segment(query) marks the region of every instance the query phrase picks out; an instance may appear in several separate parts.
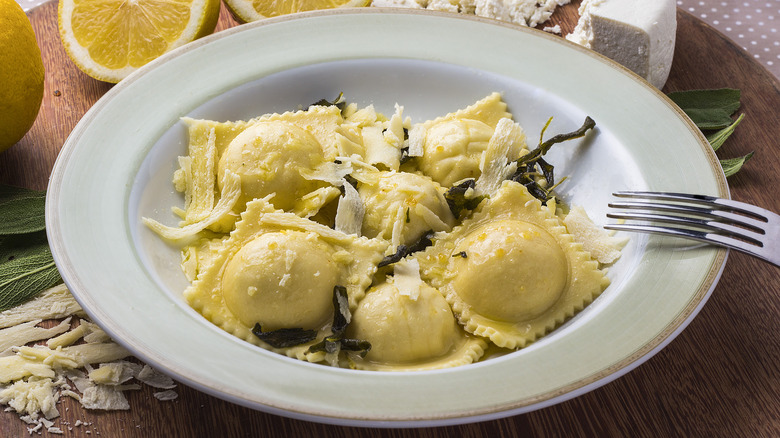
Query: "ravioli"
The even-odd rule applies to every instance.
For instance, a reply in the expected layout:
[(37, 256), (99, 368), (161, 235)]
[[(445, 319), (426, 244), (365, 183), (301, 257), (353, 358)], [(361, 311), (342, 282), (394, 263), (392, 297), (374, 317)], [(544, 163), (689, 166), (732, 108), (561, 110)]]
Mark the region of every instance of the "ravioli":
[[(333, 317), (332, 297), (334, 287), (338, 285), (346, 288), (350, 305), (353, 309), (368, 287), (387, 246), (385, 241), (347, 235), (293, 214), (277, 210), (265, 199), (256, 199), (249, 202), (234, 231), (212, 251), (216, 253), (194, 282), (184, 292), (184, 299), (207, 319), (229, 333), (254, 344), (298, 359), (318, 361), (323, 360), (323, 354), (307, 352), (308, 346), (326, 336)], [(290, 348), (275, 348), (261, 341), (251, 332), (255, 324), (260, 324), (264, 332), (277, 329), (296, 328), (319, 331), (317, 340)]]
[(444, 196), (444, 189), (437, 183), (425, 176), (406, 172), (380, 172), (375, 184), (359, 184), (358, 191), (365, 206), (362, 230), (363, 235), (370, 237), (378, 237), (392, 241), (394, 248), (400, 244), (407, 245), (416, 241), (427, 231), (449, 231), (454, 224), (455, 220)]
[(480, 358), (487, 346), (486, 342), (478, 337), (466, 334), (457, 322), (448, 303), (438, 290), (424, 283), (414, 295), (402, 293), (393, 281), (389, 280), (370, 289), (361, 301), (353, 315), (348, 331), (350, 337), (369, 341), (372, 347), (365, 358), (352, 356), (350, 366), (358, 369), (392, 371), (406, 371), (445, 368), (469, 364)]
[[(174, 228), (144, 217), (142, 221), (160, 236), (182, 247), (182, 269), (191, 284), (182, 294), (191, 307), (222, 330), (262, 348), (302, 360), (364, 370), (401, 371), (440, 369), (485, 360), (486, 350), (522, 348), (557, 327), (597, 297), (609, 283), (597, 260), (612, 262), (620, 255), (614, 240), (604, 236), (579, 208), (567, 222), (556, 214), (554, 200), (544, 205), (519, 184), (508, 180), (519, 170), (518, 158), (528, 152), (525, 134), (497, 92), (467, 107), (414, 125), (398, 104), (389, 119), (370, 106), (311, 106), (308, 110), (264, 115), (247, 121), (227, 122), (184, 119), (190, 138), (187, 156), (179, 158), (180, 167), (173, 176), (174, 188), (184, 194), (184, 208), (173, 207), (181, 222)], [(459, 183), (455, 195), (448, 189)]]
[(417, 160), (418, 169), (443, 186), (448, 187), (465, 178), (477, 178), (480, 174), (480, 161), (497, 124), (503, 118), (511, 118), (511, 114), (506, 111), (506, 105), (501, 99), (499, 93), (494, 93), (468, 107), (433, 120), (427, 121), (412, 128), (413, 137), (418, 138), (410, 138), (410, 143), (419, 143), (422, 150)]
[(497, 346), (511, 349), (523, 347), (551, 331), (586, 306), (606, 288), (609, 282), (599, 265), (568, 232), (554, 212), (530, 195), (522, 185), (506, 180), (496, 195), (487, 202), (482, 204), (482, 208), (450, 233), (437, 235), (435, 244), (425, 252), (417, 254), (423, 278), (442, 291), (467, 332), (488, 338)]

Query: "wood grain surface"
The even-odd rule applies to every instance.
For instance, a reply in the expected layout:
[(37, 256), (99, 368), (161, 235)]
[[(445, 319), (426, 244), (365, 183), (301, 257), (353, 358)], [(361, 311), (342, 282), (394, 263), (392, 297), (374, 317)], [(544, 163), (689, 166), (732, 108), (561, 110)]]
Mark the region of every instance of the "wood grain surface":
[[(87, 411), (66, 396), (59, 406), (61, 417), (56, 421), (68, 437), (262, 437), (266, 436), (303, 437), (509, 437), (513, 436), (630, 437), (780, 437), (780, 269), (741, 254), (732, 253), (713, 296), (690, 325), (667, 347), (638, 368), (615, 381), (575, 399), (523, 415), (487, 422), (439, 428), (403, 429), (367, 429), (332, 426), (289, 419), (240, 407), (181, 385), (176, 388), (180, 398), (168, 403), (154, 399), (150, 388), (129, 392), (130, 410), (118, 412)], [(677, 46), (671, 75), (664, 91), (726, 87), (742, 89), (744, 121), (719, 153), (723, 159), (755, 151), (755, 157), (729, 183), (733, 198), (779, 211), (780, 167), (780, 83), (739, 47), (703, 22), (678, 9)], [(42, 50), (46, 72), (45, 96), (38, 119), (27, 136), (18, 144), (0, 156), (0, 182), (44, 190), (57, 155), (71, 130), (90, 106), (112, 86), (87, 77), (72, 64), (63, 51), (57, 30), (56, 3), (52, 2), (28, 12)], [(14, 412), (0, 413), (0, 437), (29, 437), (27, 427)], [(566, 34), (577, 18), (576, 2), (558, 11), (552, 23), (560, 22)], [(218, 30), (233, 26), (237, 23), (223, 10)], [(87, 425), (75, 426), (78, 419)]]

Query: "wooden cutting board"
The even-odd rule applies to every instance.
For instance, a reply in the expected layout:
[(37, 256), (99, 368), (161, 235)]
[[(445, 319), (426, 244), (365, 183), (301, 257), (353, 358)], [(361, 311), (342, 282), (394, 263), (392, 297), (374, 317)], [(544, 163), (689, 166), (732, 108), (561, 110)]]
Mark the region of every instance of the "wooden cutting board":
[[(387, 430), (343, 428), (288, 419), (242, 408), (179, 384), (177, 401), (163, 403), (154, 399), (150, 387), (129, 393), (130, 412), (85, 412), (77, 402), (67, 398), (60, 403), (61, 418), (56, 421), (67, 436), (106, 437), (326, 436), (443, 437), (458, 436), (487, 437), (510, 436), (735, 436), (780, 435), (780, 406), (777, 365), (780, 361), (780, 283), (777, 268), (733, 252), (713, 296), (698, 317), (673, 343), (637, 369), (614, 382), (578, 398), (528, 414), (489, 422), (435, 429)], [(740, 156), (755, 150), (755, 156), (741, 173), (729, 179), (733, 198), (780, 211), (780, 198), (774, 192), (780, 185), (780, 83), (739, 46), (688, 13), (678, 10), (677, 44), (672, 71), (664, 91), (727, 87), (741, 89), (745, 119), (721, 151), (722, 158)], [(75, 67), (62, 49), (57, 28), (56, 2), (50, 2), (28, 12), (42, 51), (46, 72), (45, 95), (38, 119), (23, 141), (0, 156), (0, 182), (45, 190), (55, 159), (71, 130), (94, 102), (112, 86), (89, 78)], [(0, 412), (0, 437), (28, 436), (26, 427), (13, 412)], [(550, 24), (560, 24), (565, 35), (576, 24), (578, 0), (557, 11)], [(223, 8), (218, 30), (238, 25)], [(77, 427), (76, 420), (88, 423)]]

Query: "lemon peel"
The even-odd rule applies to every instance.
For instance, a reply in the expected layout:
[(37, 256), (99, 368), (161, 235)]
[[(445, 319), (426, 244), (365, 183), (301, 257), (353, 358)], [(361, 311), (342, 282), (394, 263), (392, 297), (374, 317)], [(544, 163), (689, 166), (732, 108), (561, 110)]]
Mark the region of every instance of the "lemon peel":
[(324, 9), (341, 8), (364, 7), (368, 6), (372, 0), (225, 0), (226, 5), (235, 18), (239, 21), (244, 23), (256, 21), (261, 19), (300, 12)]
[(14, 0), (0, 0), (0, 121), (0, 152), (4, 151), (17, 143), (32, 127), (40, 108), (44, 91), (44, 67), (41, 54), (31, 23), (22, 9)]
[(107, 82), (117, 83), (139, 68), (160, 56), (191, 41), (210, 34), (214, 31), (219, 17), (220, 0), (60, 0), (58, 8), (58, 23), (61, 39), (67, 54), (80, 69), (93, 78)]

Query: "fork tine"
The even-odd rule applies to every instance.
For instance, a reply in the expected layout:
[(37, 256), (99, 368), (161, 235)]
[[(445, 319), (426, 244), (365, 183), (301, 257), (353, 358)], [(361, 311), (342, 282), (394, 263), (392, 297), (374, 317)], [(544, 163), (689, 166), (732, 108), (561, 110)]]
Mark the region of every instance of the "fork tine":
[[(694, 215), (710, 219), (715, 221), (735, 224), (748, 229), (759, 234), (764, 234), (764, 227), (766, 222), (742, 215), (723, 210), (714, 211), (708, 208), (677, 204), (648, 203), (640, 202), (614, 202), (607, 205), (612, 208), (651, 211), (658, 211), (689, 215)], [(677, 198), (676, 202), (681, 202)]]
[(715, 221), (710, 221), (694, 218), (682, 216), (654, 214), (640, 213), (608, 213), (607, 217), (612, 219), (653, 221), (687, 226), (694, 230), (701, 231), (705, 233), (714, 233), (728, 237), (743, 240), (759, 247), (763, 245), (760, 239), (764, 234), (763, 230), (760, 232), (755, 232), (741, 227)]
[(680, 237), (711, 244), (713, 243), (741, 251), (756, 256), (774, 263), (777, 263), (771, 260), (764, 255), (756, 252), (757, 247), (749, 243), (736, 239), (718, 234), (692, 230), (688, 230), (668, 227), (649, 225), (617, 224), (610, 224), (603, 227), (607, 229), (621, 231), (627, 231), (640, 232)]
[[(780, 237), (780, 215), (756, 206), (741, 202), (704, 195), (695, 195), (679, 193), (622, 191), (612, 194), (620, 198), (628, 198), (632, 201), (610, 203), (609, 207), (619, 210), (607, 214), (608, 218), (641, 221), (645, 223), (634, 223), (609, 224), (603, 227), (610, 230), (632, 231), (675, 236), (732, 248), (760, 258), (780, 267), (780, 252), (777, 247)], [(659, 222), (674, 225), (670, 226), (655, 225)]]
[(699, 204), (725, 211), (731, 211), (747, 215), (756, 219), (762, 222), (768, 221), (765, 210), (756, 206), (742, 202), (721, 198), (706, 195), (690, 194), (670, 192), (623, 191), (613, 192), (615, 197), (654, 200), (665, 200), (687, 202)]

